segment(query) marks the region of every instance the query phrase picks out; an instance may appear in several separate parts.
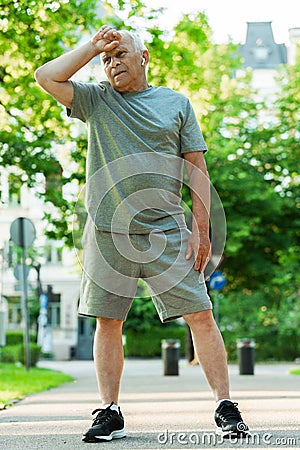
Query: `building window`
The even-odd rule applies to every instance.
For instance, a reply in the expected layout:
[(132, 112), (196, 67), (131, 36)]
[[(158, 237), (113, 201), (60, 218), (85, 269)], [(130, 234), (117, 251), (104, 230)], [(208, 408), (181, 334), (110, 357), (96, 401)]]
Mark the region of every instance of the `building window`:
[(52, 302), (48, 304), (48, 321), (49, 325), (54, 328), (58, 328), (60, 325), (60, 302)]
[(48, 305), (48, 322), (51, 327), (56, 328), (60, 327), (61, 319), (60, 321), (61, 305), (61, 298), (60, 294), (54, 293), (51, 285), (47, 285)]
[(20, 303), (21, 302), (15, 303), (8, 302), (8, 327), (10, 328), (14, 327), (19, 326), (22, 320), (22, 309)]
[(49, 245), (45, 247), (45, 251), (46, 263), (49, 264), (61, 264), (62, 262), (62, 254), (63, 248), (61, 247), (57, 247), (53, 245)]

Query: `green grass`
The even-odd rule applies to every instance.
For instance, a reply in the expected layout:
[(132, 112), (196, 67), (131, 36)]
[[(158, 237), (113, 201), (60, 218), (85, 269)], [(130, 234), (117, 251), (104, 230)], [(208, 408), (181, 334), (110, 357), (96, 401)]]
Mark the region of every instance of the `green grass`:
[(24, 396), (46, 390), (74, 380), (72, 377), (61, 372), (35, 367), (26, 372), (25, 366), (18, 366), (14, 364), (8, 364), (0, 363), (0, 410), (10, 405), (13, 401), (22, 399)]
[(300, 375), (300, 369), (291, 369), (289, 372), (290, 374), (295, 375)]

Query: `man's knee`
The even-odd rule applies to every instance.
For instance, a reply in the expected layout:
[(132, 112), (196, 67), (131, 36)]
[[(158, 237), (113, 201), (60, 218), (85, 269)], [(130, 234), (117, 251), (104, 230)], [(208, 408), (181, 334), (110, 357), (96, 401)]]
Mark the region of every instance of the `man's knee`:
[(103, 330), (107, 331), (112, 332), (119, 330), (122, 330), (123, 325), (123, 321), (121, 320), (109, 318), (101, 317), (97, 317), (96, 320), (97, 326), (97, 330)]
[(213, 318), (212, 310), (203, 310), (205, 311), (201, 311), (185, 315), (183, 317), (186, 322), (191, 328), (198, 325), (205, 326), (215, 326), (214, 316)]

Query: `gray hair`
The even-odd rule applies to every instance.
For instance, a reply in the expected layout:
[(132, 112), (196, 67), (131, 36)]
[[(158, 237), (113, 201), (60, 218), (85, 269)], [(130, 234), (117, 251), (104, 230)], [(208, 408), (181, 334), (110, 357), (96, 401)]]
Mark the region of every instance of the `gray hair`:
[(122, 37), (124, 37), (126, 36), (130, 38), (134, 45), (136, 52), (142, 52), (143, 50), (147, 50), (147, 47), (146, 47), (144, 42), (140, 36), (140, 35), (135, 32), (126, 30), (121, 30), (119, 31)]

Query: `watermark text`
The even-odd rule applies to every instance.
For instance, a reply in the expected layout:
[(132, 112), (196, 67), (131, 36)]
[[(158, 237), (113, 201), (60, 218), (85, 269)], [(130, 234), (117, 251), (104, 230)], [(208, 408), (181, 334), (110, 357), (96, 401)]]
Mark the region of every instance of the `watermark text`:
[(198, 445), (219, 446), (228, 443), (232, 444), (257, 445), (291, 447), (297, 447), (300, 442), (300, 438), (284, 436), (276, 436), (270, 432), (260, 433), (256, 432), (250, 433), (242, 437), (233, 435), (224, 437), (213, 432), (205, 432), (201, 433), (191, 432), (174, 432), (166, 430), (158, 434), (157, 439), (159, 444), (164, 445), (173, 445), (177, 444), (184, 445)]

